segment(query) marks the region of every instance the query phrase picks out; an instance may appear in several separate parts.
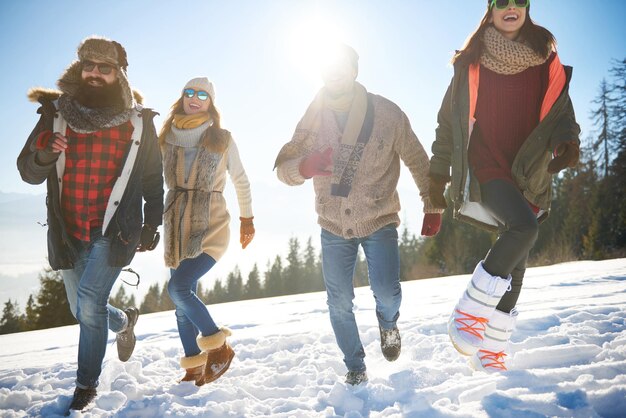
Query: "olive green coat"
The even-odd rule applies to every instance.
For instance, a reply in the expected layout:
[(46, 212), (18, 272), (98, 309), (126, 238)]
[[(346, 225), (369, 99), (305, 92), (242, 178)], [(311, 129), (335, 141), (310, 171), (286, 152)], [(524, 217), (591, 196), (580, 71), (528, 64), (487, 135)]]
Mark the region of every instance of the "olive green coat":
[[(432, 148), (433, 155), (430, 162), (430, 173), (442, 176), (451, 176), (451, 186), (450, 195), (454, 205), (454, 217), (493, 230), (495, 226), (486, 224), (479, 219), (471, 219), (461, 213), (460, 209), (465, 201), (480, 202), (480, 187), (478, 181), (470, 173), (468, 161), (468, 152), (470, 133), (469, 113), (470, 109), (469, 76), (468, 67), (455, 65), (453, 78), (444, 97), (438, 116), (438, 126)], [(549, 212), (552, 197), (551, 186), (551, 175), (547, 170), (553, 151), (560, 143), (574, 140), (579, 142), (580, 128), (576, 121), (573, 107), (568, 91), (569, 82), (571, 78), (572, 68), (564, 65), (566, 79), (565, 86), (547, 114), (539, 123), (522, 145), (512, 165), (512, 177), (528, 201), (540, 208), (540, 221), (546, 218)]]

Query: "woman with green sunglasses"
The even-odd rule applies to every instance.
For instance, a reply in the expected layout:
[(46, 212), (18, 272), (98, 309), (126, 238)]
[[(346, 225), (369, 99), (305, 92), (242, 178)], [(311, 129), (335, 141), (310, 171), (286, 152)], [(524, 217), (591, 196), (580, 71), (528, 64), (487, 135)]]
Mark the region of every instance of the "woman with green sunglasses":
[(223, 194), (228, 175), (234, 185), (238, 200), (240, 216), (240, 243), (243, 249), (253, 240), (254, 231), (250, 185), (239, 155), (238, 149), (229, 131), (221, 128), (220, 114), (215, 106), (215, 92), (212, 83), (205, 77), (196, 77), (187, 82), (164, 124), (159, 136), (163, 159), (164, 177), (168, 190), (165, 201), (164, 220), (164, 246), (165, 264), (172, 270), (167, 290), (176, 308), (175, 312), (178, 330), (184, 353), (180, 360), (180, 365), (186, 372), (181, 381), (195, 382), (198, 386), (214, 381), (226, 372), (234, 356), (234, 351), (227, 341), (232, 332), (227, 328), (216, 325), (205, 304), (196, 294), (197, 283), (216, 263), (227, 249), (230, 237), (230, 217)]
[(454, 203), (454, 217), (498, 233), (498, 237), (485, 257), (476, 267), (470, 282), (452, 312), (448, 325), (449, 336), (455, 348), (462, 354), (469, 356), (473, 368), (485, 371), (505, 371), (508, 345), (517, 317), (516, 305), (522, 285), (529, 253), (537, 238), (539, 223), (547, 217), (550, 208), (552, 175), (566, 168), (575, 166), (579, 156), (579, 129), (568, 90), (572, 69), (561, 64), (556, 53), (554, 36), (546, 29), (534, 23), (529, 14), (530, 0), (488, 0), (486, 12), (478, 28), (453, 58), (454, 75), (439, 112), (430, 170), (430, 200), (440, 208), (447, 207), (444, 191), (447, 183), (451, 181), (449, 196)]

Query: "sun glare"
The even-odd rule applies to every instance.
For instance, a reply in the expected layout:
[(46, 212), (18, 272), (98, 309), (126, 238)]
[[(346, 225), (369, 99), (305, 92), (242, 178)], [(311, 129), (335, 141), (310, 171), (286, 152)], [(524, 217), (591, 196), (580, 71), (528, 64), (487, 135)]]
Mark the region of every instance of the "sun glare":
[(291, 66), (301, 73), (304, 78), (313, 83), (319, 84), (320, 80), (320, 70), (330, 62), (335, 56), (335, 50), (333, 46), (341, 42), (345, 42), (345, 32), (341, 30), (339, 25), (333, 19), (328, 16), (317, 13), (305, 18), (292, 26), (288, 32), (288, 42), (287, 46), (289, 59)]

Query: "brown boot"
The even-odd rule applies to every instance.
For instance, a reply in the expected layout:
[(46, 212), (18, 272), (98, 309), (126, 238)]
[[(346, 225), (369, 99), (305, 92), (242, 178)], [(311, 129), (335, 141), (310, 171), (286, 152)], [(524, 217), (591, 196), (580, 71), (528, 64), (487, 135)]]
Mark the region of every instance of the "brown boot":
[(225, 342), (220, 348), (211, 351), (207, 353), (208, 355), (204, 371), (206, 384), (215, 380), (216, 380), (225, 373), (228, 369), (235, 354), (233, 350), (229, 344)]
[(231, 336), (231, 331), (227, 328), (222, 327), (217, 333), (212, 335), (198, 338), (197, 340), (199, 348), (206, 352), (207, 356), (204, 371), (204, 378), (206, 384), (217, 379), (227, 371), (235, 354), (231, 347), (226, 341), (226, 337)]
[(186, 357), (181, 358), (180, 365), (186, 370), (186, 374), (183, 378), (179, 380), (179, 384), (181, 382), (194, 381), (197, 386), (201, 386), (206, 383), (204, 372), (207, 356), (207, 352), (202, 352), (199, 354), (194, 356)]

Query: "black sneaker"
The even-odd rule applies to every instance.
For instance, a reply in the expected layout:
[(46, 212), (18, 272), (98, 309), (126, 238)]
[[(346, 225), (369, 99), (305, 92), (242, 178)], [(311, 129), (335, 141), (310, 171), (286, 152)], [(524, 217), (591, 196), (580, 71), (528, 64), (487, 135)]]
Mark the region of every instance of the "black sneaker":
[(89, 388), (83, 389), (77, 387), (74, 392), (73, 398), (71, 403), (65, 416), (69, 416), (71, 411), (82, 411), (89, 407), (92, 403), (97, 395), (96, 388)]
[(345, 380), (346, 384), (350, 385), (355, 386), (368, 381), (368, 377), (367, 376), (366, 371), (350, 371), (345, 375)]
[(134, 327), (138, 319), (139, 312), (136, 308), (132, 307), (125, 310), (128, 320), (127, 326), (125, 330), (118, 333), (116, 338), (118, 357), (120, 361), (125, 362), (130, 358), (134, 350), (136, 342), (136, 337), (134, 333)]
[(380, 331), (381, 341), (381, 350), (384, 356), (387, 361), (395, 361), (399, 357), (401, 350), (401, 339), (398, 328), (395, 326), (390, 329), (386, 329), (379, 327)]

